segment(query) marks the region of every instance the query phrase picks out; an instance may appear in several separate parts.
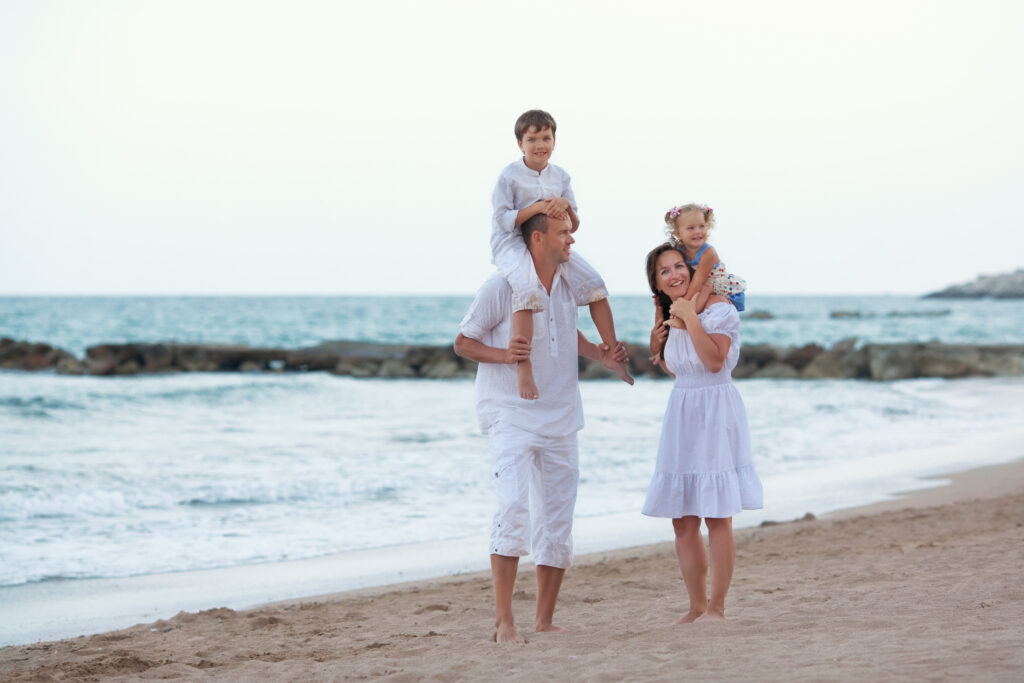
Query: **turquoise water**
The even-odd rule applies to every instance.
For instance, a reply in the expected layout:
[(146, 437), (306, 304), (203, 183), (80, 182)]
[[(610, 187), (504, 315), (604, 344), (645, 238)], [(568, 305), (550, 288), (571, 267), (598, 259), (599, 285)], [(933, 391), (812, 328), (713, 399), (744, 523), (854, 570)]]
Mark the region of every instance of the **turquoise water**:
[[(0, 336), (48, 343), (81, 356), (88, 346), (103, 343), (177, 341), (183, 343), (234, 343), (265, 347), (298, 348), (336, 340), (443, 345), (452, 343), (472, 296), (394, 297), (0, 297)], [(828, 346), (843, 338), (856, 337), (862, 343), (942, 341), (949, 343), (1024, 343), (1024, 300), (941, 300), (888, 296), (763, 296), (749, 295), (743, 331), (745, 343), (768, 343), (779, 346), (798, 346), (813, 342)], [(653, 308), (649, 297), (623, 296), (610, 298), (619, 337), (625, 341), (646, 342), (652, 322)], [(592, 338), (597, 338), (586, 308), (581, 309), (581, 328)], [(749, 317), (753, 311), (766, 311), (774, 317), (768, 321)], [(833, 311), (851, 311), (860, 317), (831, 318)]]

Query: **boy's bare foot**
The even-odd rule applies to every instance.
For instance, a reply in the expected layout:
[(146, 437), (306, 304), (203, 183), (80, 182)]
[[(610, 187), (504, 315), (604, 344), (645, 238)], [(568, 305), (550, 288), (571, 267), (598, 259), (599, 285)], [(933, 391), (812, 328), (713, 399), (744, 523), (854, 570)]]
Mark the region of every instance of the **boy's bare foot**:
[(519, 362), (517, 366), (517, 377), (518, 391), (521, 398), (528, 400), (535, 400), (539, 398), (539, 393), (532, 374), (532, 367), (529, 363), (523, 362)]
[(709, 610), (695, 620), (697, 623), (710, 622), (718, 622), (727, 620), (724, 613), (716, 610), (711, 610), (709, 607)]
[(525, 638), (519, 634), (512, 623), (503, 624), (496, 625), (496, 631), (494, 635), (494, 642), (499, 643), (511, 643), (524, 644), (527, 642)]
[(538, 632), (552, 632), (565, 633), (568, 631), (561, 627), (557, 626), (553, 624), (537, 624), (535, 631)]
[(681, 624), (687, 624), (692, 623), (698, 620), (704, 613), (702, 612), (691, 609), (682, 617), (675, 622), (674, 623), (678, 625)]
[(634, 385), (634, 378), (629, 373), (625, 363), (616, 363), (613, 369), (623, 381), (630, 385)]

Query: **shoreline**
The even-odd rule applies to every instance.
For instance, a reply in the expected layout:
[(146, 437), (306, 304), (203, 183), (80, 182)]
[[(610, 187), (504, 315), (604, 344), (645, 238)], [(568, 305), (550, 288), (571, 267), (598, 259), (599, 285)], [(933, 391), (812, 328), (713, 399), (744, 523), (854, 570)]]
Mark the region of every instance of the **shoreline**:
[[(195, 607), (195, 612), (182, 611), (173, 617), (98, 635), (73, 637), (50, 644), (29, 641), (0, 648), (0, 673), (16, 674), (27, 663), (43, 667), (57, 652), (72, 660), (91, 650), (82, 643), (117, 642), (119, 648), (132, 642), (150, 641), (159, 634), (179, 632), (183, 635), (214, 617), (217, 623), (283, 620), (294, 612), (324, 611), (328, 622), (355, 620), (348, 614), (362, 614), (382, 601), (400, 611), (428, 599), (432, 601), (413, 610), (415, 616), (423, 616), (424, 623), (456, 616), (463, 601), (470, 600), (474, 617), (465, 625), (467, 645), (477, 649), (489, 626), (490, 574), (484, 569), (471, 569), (435, 578), (412, 574), (409, 580), (336, 592), (294, 592), (303, 596), (268, 601), (244, 610)], [(767, 541), (786, 548), (807, 534), (836, 543), (827, 529), (838, 527), (848, 532), (892, 526), (899, 535), (916, 520), (937, 515), (948, 521), (963, 511), (988, 510), (994, 506), (1020, 518), (1004, 531), (1021, 536), (1024, 516), (1024, 442), (1009, 437), (1001, 442), (1016, 452), (1007, 454), (1011, 462), (921, 478), (922, 487), (884, 501), (831, 511), (812, 520), (790, 519), (736, 529), (737, 571), (730, 598), (730, 617), (735, 609), (738, 623), (747, 621), (743, 613), (755, 597), (766, 600), (783, 587), (755, 588), (752, 595), (750, 582), (765, 583), (756, 577), (787, 556), (781, 549), (764, 554), (765, 566), (753, 566), (746, 557)], [(599, 603), (614, 599), (600, 594), (600, 585), (610, 582), (626, 583), (635, 597), (654, 597), (649, 586), (657, 585), (676, 594), (676, 602), (682, 599), (669, 540), (624, 548), (582, 553), (566, 575), (565, 593), (571, 594), (593, 584), (597, 592), (586, 597), (566, 600), (559, 613), (576, 630), (582, 617), (602, 611)], [(524, 560), (517, 589), (516, 610), (521, 621), (528, 616), (532, 592), (532, 567)], [(334, 572), (338, 565), (323, 558), (281, 563), (270, 571), (292, 571), (298, 563), (319, 564), (325, 572)], [(152, 586), (153, 590), (174, 591), (184, 586), (201, 584), (196, 575), (208, 572), (183, 572), (177, 575), (178, 585)], [(1004, 559), (1014, 565), (1011, 572), (1016, 578), (1023, 543)], [(1019, 626), (1024, 627), (1024, 594), (1014, 603)], [(873, 550), (898, 547), (901, 555), (909, 542), (904, 539)], [(158, 585), (175, 574), (164, 574), (142, 579)], [(145, 593), (124, 595), (128, 603), (145, 600)], [(408, 556), (408, 546), (391, 549), (399, 556)], [(812, 564), (834, 560), (819, 553)], [(548, 647), (549, 635), (531, 638)], [(182, 664), (182, 671), (198, 674), (193, 665)], [(652, 573), (650, 568), (639, 570), (640, 562), (659, 567)], [(205, 607), (226, 603), (221, 600), (208, 602)], [(659, 638), (670, 638), (671, 632), (659, 632)], [(111, 600), (99, 591), (96, 600)], [(373, 642), (398, 642), (392, 637)], [(125, 580), (94, 580), (116, 584)], [(58, 599), (55, 607), (69, 607)], [(250, 647), (244, 637), (239, 647)], [(378, 627), (367, 624), (368, 634)], [(614, 593), (621, 589), (605, 586)], [(871, 573), (876, 582), (880, 574)], [(927, 582), (926, 574), (917, 578)]]
[[(889, 501), (822, 518), (738, 530), (737, 566), (728, 603), (729, 622), (704, 626), (672, 626), (685, 598), (669, 542), (582, 556), (567, 575), (555, 620), (571, 630), (566, 634), (529, 634), (526, 647), (500, 647), (491, 643), (492, 600), (489, 574), (482, 572), (271, 603), (250, 610), (210, 609), (98, 635), (0, 649), (0, 675), (11, 681), (57, 678), (170, 677), (233, 680), (345, 680), (366, 678), (472, 680), (489, 679), (499, 670), (514, 678), (561, 677), (584, 680), (663, 680), (677, 677), (681, 667), (704, 680), (734, 680), (754, 668), (762, 680), (830, 680), (966, 678), (1017, 681), (1024, 668), (1024, 593), (1019, 586), (1019, 566), (1024, 557), (1024, 460), (949, 475), (952, 484), (903, 497), (892, 511)], [(522, 568), (513, 603), (521, 626), (528, 623), (535, 597), (532, 568)], [(938, 491), (947, 502), (933, 506)]]
[[(195, 612), (215, 607), (246, 611), (277, 603), (339, 598), (353, 591), (385, 592), (396, 586), (471, 576), (487, 570), (487, 531), (457, 538), (344, 552), (319, 557), (290, 559), (254, 564), (117, 577), (45, 581), (0, 587), (0, 647), (89, 635), (165, 618), (180, 612)], [(1024, 463), (1024, 428), (969, 437), (956, 443), (868, 456), (879, 461), (875, 467), (867, 460), (764, 477), (767, 508), (742, 512), (734, 521), (737, 534), (768, 525), (774, 526), (806, 517), (836, 518), (879, 511), (901, 509), (907, 497), (943, 503), (962, 487), (946, 485), (976, 470), (981, 481), (988, 481), (988, 469), (1013, 460)], [(586, 563), (589, 557), (659, 546), (671, 536), (664, 520), (642, 516), (635, 510), (603, 515), (577, 516), (574, 529), (577, 563)], [(996, 455), (979, 467), (972, 467), (971, 452), (979, 449)], [(876, 477), (863, 474), (864, 470), (886, 473)], [(997, 483), (1016, 479), (995, 477)], [(528, 556), (522, 566), (532, 565)]]

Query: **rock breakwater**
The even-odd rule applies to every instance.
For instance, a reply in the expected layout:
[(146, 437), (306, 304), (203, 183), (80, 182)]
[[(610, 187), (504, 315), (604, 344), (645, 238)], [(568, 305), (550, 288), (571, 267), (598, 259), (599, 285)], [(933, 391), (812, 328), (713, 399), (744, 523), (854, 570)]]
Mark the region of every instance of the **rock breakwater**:
[[(338, 341), (295, 350), (226, 345), (161, 343), (106, 344), (89, 347), (83, 359), (50, 345), (0, 338), (0, 368), (32, 371), (49, 369), (61, 374), (111, 376), (183, 372), (285, 372), (322, 371), (356, 377), (444, 379), (475, 376), (476, 363), (456, 356), (451, 346), (392, 345)], [(753, 344), (743, 346), (734, 378), (851, 379), (889, 380), (922, 377), (953, 378), (975, 376), (1024, 376), (1024, 345), (956, 345), (936, 343), (871, 344), (858, 347), (855, 339), (846, 339), (827, 349), (813, 343), (796, 349)], [(633, 375), (667, 377), (649, 361), (647, 346), (627, 344)], [(609, 378), (613, 374), (598, 363), (580, 358), (581, 379)]]

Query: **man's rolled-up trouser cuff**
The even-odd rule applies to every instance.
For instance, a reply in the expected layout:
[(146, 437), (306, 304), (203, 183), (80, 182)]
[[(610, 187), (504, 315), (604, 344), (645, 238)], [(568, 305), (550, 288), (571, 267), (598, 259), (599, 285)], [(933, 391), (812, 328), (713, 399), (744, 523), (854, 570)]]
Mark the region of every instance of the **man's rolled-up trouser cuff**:
[[(528, 555), (532, 550), (536, 564), (564, 568), (571, 566), (573, 557), (572, 538), (572, 522), (578, 479), (578, 448), (575, 434), (557, 438), (537, 436), (514, 428), (494, 429), (489, 432), (498, 508), (493, 520), (490, 548), (492, 554), (516, 557)], [(537, 513), (531, 520), (531, 506)]]

